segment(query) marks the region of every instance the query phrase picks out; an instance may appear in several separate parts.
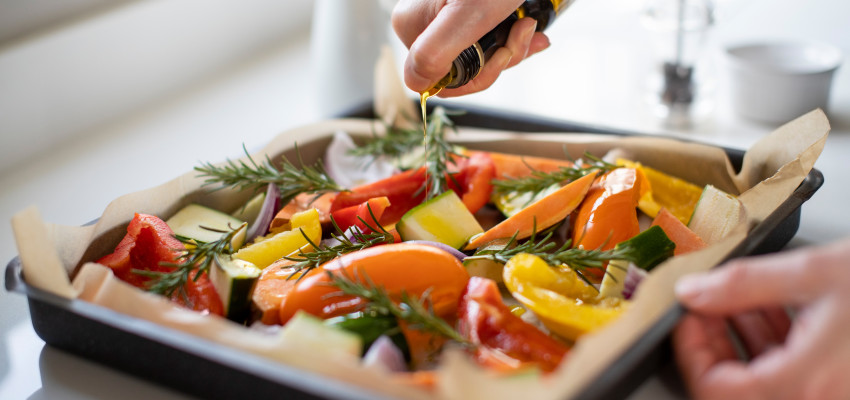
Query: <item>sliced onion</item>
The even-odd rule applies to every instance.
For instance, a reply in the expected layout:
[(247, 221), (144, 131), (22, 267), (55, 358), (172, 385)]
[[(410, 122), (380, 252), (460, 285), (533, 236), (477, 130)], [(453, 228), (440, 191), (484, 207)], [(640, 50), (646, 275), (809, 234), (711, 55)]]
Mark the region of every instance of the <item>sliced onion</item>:
[(276, 184), (268, 184), (265, 199), (258, 215), (249, 228), (246, 239), (246, 243), (253, 241), (256, 237), (265, 235), (269, 232), (269, 227), (274, 217), (281, 205), (281, 194)]
[(433, 241), (423, 240), (410, 240), (405, 243), (415, 243), (420, 244), (427, 245), (438, 248), (447, 252), (455, 256), (458, 260), (462, 261), (468, 256), (460, 251), (454, 248), (443, 243)]
[(335, 238), (331, 237), (332, 238), (327, 238), (322, 240), (320, 244), (323, 246), (327, 247), (331, 247), (336, 246), (342, 243), (341, 241)]
[(397, 168), (390, 162), (382, 158), (376, 158), (372, 156), (354, 156), (348, 152), (357, 147), (349, 135), (344, 132), (339, 131), (334, 134), (333, 140), (327, 148), (324, 159), (324, 164), (329, 176), (341, 186), (351, 188), (386, 178), (398, 172)]
[(400, 372), (407, 371), (407, 367), (405, 361), (403, 353), (392, 341), (388, 336), (382, 335), (370, 346), (363, 358), (363, 362), (364, 366), (377, 366), (392, 372)]
[(638, 286), (646, 276), (649, 276), (647, 271), (636, 266), (632, 263), (629, 263), (629, 266), (627, 270), (626, 276), (624, 279), (624, 287), (622, 292), (625, 299), (630, 299), (636, 290)]

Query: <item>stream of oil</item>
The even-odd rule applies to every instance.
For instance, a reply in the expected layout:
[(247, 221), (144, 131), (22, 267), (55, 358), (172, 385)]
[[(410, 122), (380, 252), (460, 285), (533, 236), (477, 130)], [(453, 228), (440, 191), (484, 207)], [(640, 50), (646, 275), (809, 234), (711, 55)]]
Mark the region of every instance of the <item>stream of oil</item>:
[(423, 128), (423, 140), (425, 147), (425, 154), (428, 154), (427, 143), (426, 136), (427, 138), (427, 102), (428, 98), (435, 96), (442, 91), (452, 79), (451, 73), (442, 79), (429, 89), (426, 90), (420, 93), (420, 104), (422, 116)]

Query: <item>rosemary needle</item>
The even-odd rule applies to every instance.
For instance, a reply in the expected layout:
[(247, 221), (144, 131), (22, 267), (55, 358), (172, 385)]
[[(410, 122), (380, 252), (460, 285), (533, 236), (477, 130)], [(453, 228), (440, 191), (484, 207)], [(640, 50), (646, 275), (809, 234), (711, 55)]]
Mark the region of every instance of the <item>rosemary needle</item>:
[(536, 195), (546, 189), (554, 185), (575, 180), (596, 171), (604, 173), (619, 167), (587, 153), (585, 155), (589, 162), (576, 161), (572, 167), (560, 167), (556, 170), (549, 172), (534, 170), (529, 164), (528, 167), (533, 170), (530, 176), (519, 178), (506, 177), (501, 179), (493, 180), (493, 189), (497, 194), (524, 193), (530, 192)]
[(474, 344), (466, 339), (443, 319), (435, 315), (427, 290), (420, 299), (405, 292), (400, 294), (400, 300), (397, 304), (382, 286), (375, 285), (365, 274), (358, 279), (350, 277), (343, 273), (334, 273), (330, 271), (326, 272), (333, 285), (340, 289), (341, 293), (362, 298), (368, 302), (366, 306), (368, 311), (376, 312), (380, 315), (391, 315), (410, 324), (411, 328), (438, 334), (469, 347), (474, 347)]
[(311, 270), (339, 256), (378, 245), (393, 243), (395, 239), (392, 234), (384, 229), (378, 222), (367, 202), (367, 208), (375, 226), (368, 223), (358, 216), (358, 219), (372, 232), (364, 234), (357, 226), (353, 226), (350, 230), (351, 239), (345, 235), (331, 216), (331, 221), (337, 233), (331, 233), (332, 238), (340, 242), (332, 246), (314, 243), (302, 230), (302, 234), (314, 250), (310, 252), (305, 252), (299, 249), (298, 254), (284, 257), (285, 259), (297, 262), (289, 267), (295, 270), (290, 277), (300, 273), (299, 279)]
[(608, 250), (575, 248), (571, 247), (572, 241), (568, 240), (558, 247), (551, 239), (553, 232), (548, 233), (538, 240), (536, 230), (528, 240), (520, 244), (516, 241), (516, 235), (510, 238), (507, 244), (502, 248), (495, 249), (487, 248), (480, 250), (464, 260), (487, 259), (503, 264), (507, 263), (514, 255), (525, 253), (537, 256), (553, 267), (560, 267), (565, 265), (570, 268), (586, 283), (591, 284), (584, 274), (588, 269), (604, 269), (607, 262), (614, 260), (634, 261), (633, 249), (629, 247), (620, 247)]
[(455, 164), (454, 157), (465, 157), (456, 152), (454, 146), (445, 139), (445, 131), (447, 127), (454, 128), (454, 123), (449, 119), (447, 111), (442, 107), (435, 107), (430, 116), (424, 138), (425, 150), (425, 162), (426, 180), (422, 187), (418, 190), (416, 194), (426, 191), (426, 200), (436, 197), (448, 190), (448, 181), (455, 178), (449, 172), (449, 164)]
[(208, 242), (200, 241), (179, 235), (174, 236), (185, 245), (185, 249), (179, 250), (177, 259), (181, 262), (173, 263), (159, 263), (166, 267), (173, 267), (174, 269), (166, 272), (160, 271), (133, 270), (134, 273), (152, 278), (147, 287), (148, 291), (170, 297), (177, 291), (186, 299), (185, 285), (189, 282), (191, 272), (195, 271), (192, 279), (196, 280), (203, 274), (209, 272), (213, 261), (217, 255), (231, 255), (234, 251), (232, 240), (234, 236), (244, 225), (226, 231), (202, 226), (202, 228), (223, 234), (218, 240)]
[(418, 147), (422, 146), (422, 134), (420, 130), (412, 129), (403, 129), (392, 126), (386, 126), (386, 134), (379, 136), (374, 133), (372, 139), (360, 146), (348, 151), (348, 154), (358, 156), (373, 156), (375, 157), (384, 156), (392, 158), (398, 158), (409, 153)]
[(278, 170), (267, 155), (263, 163), (257, 163), (242, 145), (249, 161), (234, 161), (228, 159), (224, 165), (218, 167), (208, 162), (194, 168), (201, 177), (207, 177), (204, 185), (213, 185), (217, 184), (223, 187), (234, 187), (240, 190), (251, 189), (257, 192), (268, 184), (275, 184), (279, 187), (281, 194), (281, 201), (284, 205), (301, 193), (318, 194), (345, 190), (332, 179), (326, 172), (322, 163), (318, 160), (313, 166), (305, 166), (297, 147), (298, 159), (301, 168), (297, 167), (282, 155), (282, 168)]

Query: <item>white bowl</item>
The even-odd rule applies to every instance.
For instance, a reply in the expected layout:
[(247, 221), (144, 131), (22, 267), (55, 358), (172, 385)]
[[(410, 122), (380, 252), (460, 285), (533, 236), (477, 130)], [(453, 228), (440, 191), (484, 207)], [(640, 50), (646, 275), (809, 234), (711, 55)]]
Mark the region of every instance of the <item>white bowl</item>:
[(732, 106), (742, 116), (763, 122), (776, 123), (784, 123), (817, 108), (827, 109), (831, 84), (835, 70), (841, 65), (842, 57), (841, 51), (832, 46), (820, 43), (802, 42), (774, 42), (731, 46), (726, 49), (730, 81), (730, 91)]

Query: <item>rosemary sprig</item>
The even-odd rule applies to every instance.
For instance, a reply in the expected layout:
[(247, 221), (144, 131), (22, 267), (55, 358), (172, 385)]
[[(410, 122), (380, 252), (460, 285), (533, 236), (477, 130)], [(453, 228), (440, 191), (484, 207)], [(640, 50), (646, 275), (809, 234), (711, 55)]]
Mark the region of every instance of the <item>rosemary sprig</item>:
[(453, 178), (449, 173), (449, 164), (455, 164), (454, 157), (465, 157), (456, 152), (454, 146), (445, 139), (445, 131), (447, 127), (454, 128), (454, 123), (449, 119), (447, 111), (442, 107), (435, 107), (430, 116), (424, 136), (424, 142), (426, 151), (425, 160), (426, 181), (417, 193), (421, 193), (422, 189), (426, 191), (426, 200), (436, 197), (448, 190), (448, 180)]
[(572, 167), (561, 167), (557, 170), (549, 172), (534, 170), (530, 176), (519, 178), (513, 178), (493, 180), (493, 189), (497, 194), (520, 193), (532, 192), (535, 195), (555, 184), (560, 184), (578, 179), (595, 171), (603, 173), (616, 169), (618, 166), (605, 161), (586, 152), (585, 157), (589, 161), (583, 162), (580, 160), (576, 161)]
[(394, 237), (379, 224), (369, 205), (367, 204), (368, 211), (375, 225), (374, 227), (361, 218), (357, 218), (372, 232), (364, 234), (356, 225), (350, 230), (353, 240), (346, 236), (333, 218), (331, 220), (336, 232), (330, 235), (340, 243), (332, 246), (314, 243), (302, 230), (301, 232), (304, 237), (313, 248), (313, 252), (304, 252), (299, 250), (297, 255), (283, 257), (288, 260), (294, 261), (297, 263), (289, 266), (295, 270), (290, 277), (300, 274), (299, 279), (311, 270), (339, 256), (381, 244), (393, 243)]
[(203, 229), (221, 233), (222, 235), (219, 239), (211, 242), (200, 241), (180, 235), (174, 236), (187, 247), (178, 251), (177, 263), (164, 262), (159, 265), (175, 268), (167, 272), (159, 271), (133, 270), (134, 273), (152, 278), (147, 285), (147, 291), (170, 297), (177, 291), (186, 299), (185, 286), (189, 280), (191, 272), (196, 271), (193, 279), (197, 280), (202, 274), (209, 273), (212, 263), (217, 255), (231, 255), (234, 251), (232, 240), (234, 236), (244, 225), (228, 230), (223, 230), (202, 226)]
[(379, 136), (373, 133), (373, 138), (361, 146), (355, 148), (348, 151), (348, 154), (359, 156), (373, 156), (375, 157), (384, 156), (392, 158), (398, 158), (406, 154), (423, 145), (421, 131), (414, 129), (403, 129), (388, 125), (386, 128), (386, 134)]
[(503, 248), (492, 248), (480, 250), (464, 260), (488, 259), (505, 265), (514, 256), (521, 253), (528, 253), (539, 257), (553, 267), (569, 266), (585, 283), (592, 284), (585, 275), (586, 271), (592, 269), (604, 269), (606, 263), (613, 260), (622, 260), (634, 262), (633, 253), (634, 249), (624, 246), (608, 250), (573, 248), (571, 240), (567, 240), (560, 246), (551, 240), (553, 233), (551, 231), (538, 240), (536, 230), (528, 240), (520, 244), (514, 235)]
[(428, 290), (418, 299), (404, 291), (400, 295), (400, 302), (397, 304), (383, 287), (375, 285), (365, 274), (360, 278), (352, 278), (343, 273), (334, 273), (330, 271), (325, 271), (333, 284), (344, 294), (359, 297), (367, 301), (367, 311), (375, 312), (381, 315), (391, 315), (410, 324), (411, 328), (438, 334), (468, 347), (474, 347), (474, 344), (467, 340), (443, 319), (435, 315)]
[(250, 189), (258, 191), (270, 183), (275, 184), (280, 188), (282, 204), (287, 203), (300, 193), (318, 194), (345, 190), (328, 176), (321, 161), (317, 161), (313, 166), (305, 166), (297, 147), (298, 159), (301, 168), (296, 167), (286, 157), (282, 156), (282, 170), (276, 169), (268, 155), (262, 163), (257, 163), (250, 155), (243, 144), (243, 149), (248, 157), (248, 162), (228, 160), (224, 166), (217, 166), (208, 162), (194, 168), (201, 177), (207, 177), (204, 184), (209, 185), (219, 184), (223, 187), (234, 187), (239, 190)]

